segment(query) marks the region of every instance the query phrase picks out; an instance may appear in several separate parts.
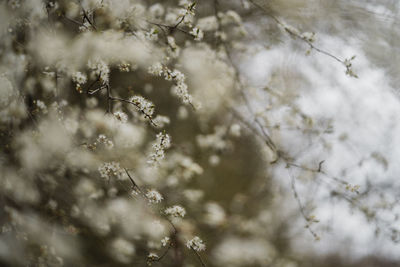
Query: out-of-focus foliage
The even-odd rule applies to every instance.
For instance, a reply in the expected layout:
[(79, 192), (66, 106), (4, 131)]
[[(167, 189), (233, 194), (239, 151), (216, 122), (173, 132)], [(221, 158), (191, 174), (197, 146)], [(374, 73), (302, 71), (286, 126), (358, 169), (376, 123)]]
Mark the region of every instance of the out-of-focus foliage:
[[(333, 235), (356, 239), (370, 231), (394, 248), (400, 239), (398, 221), (398, 183), (392, 180), (400, 170), (394, 161), (400, 153), (393, 149), (399, 140), (389, 135), (400, 132), (396, 123), (399, 118), (398, 101), (392, 89), (397, 84), (399, 32), (396, 28), (397, 1), (216, 0), (192, 1), (90, 0), (8, 0), (0, 2), (0, 226), (0, 264), (8, 266), (383, 266), (400, 264), (392, 253), (369, 255), (360, 249), (358, 255), (346, 254), (342, 246), (318, 246)], [(366, 232), (348, 234), (333, 225), (334, 218), (346, 225), (361, 223)]]

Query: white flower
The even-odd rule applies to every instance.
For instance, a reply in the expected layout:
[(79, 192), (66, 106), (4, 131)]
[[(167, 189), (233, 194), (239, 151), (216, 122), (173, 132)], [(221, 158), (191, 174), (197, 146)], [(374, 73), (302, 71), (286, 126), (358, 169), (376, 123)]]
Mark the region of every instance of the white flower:
[[(171, 71), (168, 67), (164, 67), (161, 63), (156, 63), (149, 68), (148, 71), (151, 74), (158, 76), (164, 75), (165, 80), (170, 81), (174, 81), (175, 85), (170, 89), (172, 89), (172, 93), (182, 100), (183, 103), (188, 104), (192, 104), (192, 97), (189, 93), (187, 84), (185, 82), (185, 75), (177, 69)], [(170, 47), (176, 47), (175, 41), (172, 36), (168, 41)]]
[(174, 38), (175, 37), (169, 36), (167, 38), (168, 45), (168, 49), (167, 50), (171, 57), (175, 58), (179, 56), (180, 50), (180, 49), (177, 45)]
[[(128, 63), (122, 62), (124, 63), (120, 63), (118, 66), (119, 70), (122, 72), (129, 72), (131, 69), (131, 65), (132, 64)], [(135, 67), (132, 67), (132, 71), (134, 68)]]
[(159, 260), (159, 256), (157, 254), (153, 253), (149, 253), (149, 255), (147, 257), (148, 265), (153, 265), (151, 264), (154, 260), (155, 261)]
[(158, 62), (149, 67), (148, 72), (153, 75), (160, 76), (163, 74), (163, 65), (160, 63)]
[(158, 39), (158, 30), (154, 28), (150, 28), (152, 29), (148, 32), (146, 32), (146, 39), (150, 41), (157, 41)]
[(88, 66), (91, 70), (92, 69), (94, 74), (99, 77), (103, 84), (108, 84), (109, 82), (109, 76), (110, 70), (108, 66), (103, 60), (97, 59), (93, 61), (90, 61), (89, 59)]
[(126, 123), (128, 120), (128, 118), (127, 114), (121, 111), (118, 111), (114, 112), (114, 115), (117, 120), (123, 123)]
[(203, 241), (197, 236), (196, 236), (192, 239), (187, 241), (186, 246), (190, 249), (192, 249), (196, 251), (203, 251), (207, 248), (206, 247)]
[(38, 109), (40, 109), (45, 115), (47, 112), (47, 108), (46, 104), (42, 101), (40, 100), (36, 100), (35, 103)]
[(97, 139), (100, 143), (104, 143), (107, 139), (107, 137), (105, 135), (101, 134), (100, 134)]
[(160, 203), (163, 199), (162, 195), (157, 191), (155, 190), (150, 190), (146, 193), (145, 197), (146, 195), (147, 200), (151, 203)]
[(179, 217), (183, 218), (185, 216), (186, 212), (184, 208), (178, 205), (174, 205), (174, 206), (166, 208), (164, 212), (165, 212), (166, 215), (169, 215), (175, 217)]
[(79, 72), (74, 72), (72, 76), (72, 80), (76, 83), (81, 85), (86, 83), (87, 82), (87, 78), (86, 74)]
[(316, 38), (315, 33), (309, 32), (305, 32), (301, 34), (301, 38), (309, 42), (314, 42)]
[(189, 32), (194, 38), (194, 40), (199, 41), (201, 41), (202, 40), (204, 36), (204, 32), (200, 29), (195, 27)]
[(101, 143), (99, 144), (104, 144), (106, 148), (110, 149), (114, 147), (114, 143), (104, 135), (102, 134), (100, 134), (97, 139), (97, 142)]
[(156, 137), (156, 143), (153, 144), (153, 152), (149, 157), (148, 163), (152, 164), (158, 162), (165, 157), (165, 150), (170, 147), (170, 137), (168, 134), (158, 133)]
[(98, 169), (102, 178), (104, 178), (108, 180), (113, 177), (118, 177), (116, 178), (121, 179), (125, 178), (123, 169), (121, 168), (119, 163), (114, 161), (112, 162), (106, 162), (101, 165)]
[(188, 104), (192, 103), (192, 97), (189, 93), (187, 84), (185, 82), (185, 78), (184, 74), (177, 70), (173, 70), (175, 71), (169, 73), (176, 84), (170, 89), (172, 89), (172, 93), (176, 95), (184, 104)]
[(138, 111), (142, 112), (147, 118), (151, 118), (154, 112), (154, 104), (143, 97), (141, 96), (134, 96), (130, 98), (130, 102), (131, 102), (134, 104)]
[(161, 241), (161, 243), (163, 247), (167, 246), (170, 242), (170, 238), (168, 237), (164, 237)]

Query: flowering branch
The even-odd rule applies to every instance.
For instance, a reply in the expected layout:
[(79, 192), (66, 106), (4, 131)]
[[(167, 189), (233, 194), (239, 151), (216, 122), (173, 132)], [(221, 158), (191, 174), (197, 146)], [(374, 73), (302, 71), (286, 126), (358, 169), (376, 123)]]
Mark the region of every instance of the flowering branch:
[(331, 58), (335, 60), (345, 66), (346, 70), (346, 74), (352, 77), (357, 78), (359, 77), (353, 72), (352, 67), (352, 62), (355, 58), (355, 56), (354, 56), (349, 59), (341, 59), (331, 53), (317, 47), (312, 43), (314, 40), (314, 34), (308, 35), (310, 34), (301, 34), (294, 28), (284, 23), (275, 16), (273, 15), (260, 5), (258, 4), (253, 0), (249, 0), (252, 4), (258, 8), (263, 11), (263, 13), (270, 17), (287, 32), (292, 36), (303, 41), (307, 44), (308, 44), (311, 50), (314, 50)]
[(144, 117), (148, 119), (153, 126), (158, 127), (158, 125), (156, 124), (152, 118), (152, 116), (144, 110), (140, 104), (140, 103), (137, 102), (124, 99), (123, 98), (113, 97), (109, 95), (108, 98), (111, 101), (118, 101), (123, 102), (134, 105), (144, 116)]

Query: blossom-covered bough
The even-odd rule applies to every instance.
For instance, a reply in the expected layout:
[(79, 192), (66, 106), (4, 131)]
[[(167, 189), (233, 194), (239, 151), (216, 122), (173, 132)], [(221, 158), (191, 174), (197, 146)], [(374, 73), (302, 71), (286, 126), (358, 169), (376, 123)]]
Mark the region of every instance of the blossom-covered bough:
[[(347, 203), (395, 241), (400, 239), (395, 223), (395, 197), (378, 206), (372, 194), (381, 190), (366, 183), (361, 186), (349, 178), (347, 168), (333, 173), (325, 152), (332, 149), (327, 136), (334, 131), (332, 120), (310, 115), (300, 107), (301, 90), (280, 81), (280, 70), (271, 71), (271, 82), (258, 88), (248, 76), (257, 67), (245, 65), (261, 49), (291, 45), (310, 56), (313, 52), (345, 67), (345, 79), (359, 78), (353, 67), (354, 55), (339, 55), (322, 49), (312, 28), (304, 32), (286, 22), (292, 19), (277, 12), (278, 1), (242, 0), (235, 1), (219, 0), (196, 1), (182, 0), (161, 1), (121, 0), (8, 0), (0, 3), (0, 145), (0, 200), (1, 210), (0, 263), (13, 266), (291, 266), (314, 255), (293, 256), (287, 240), (301, 239), (311, 243), (323, 239), (324, 221), (314, 214), (317, 206), (326, 198)], [(357, 165), (373, 159), (387, 169), (388, 163), (383, 155), (374, 152)], [(315, 202), (306, 194), (314, 187)], [(294, 233), (299, 225), (302, 229), (308, 236)]]

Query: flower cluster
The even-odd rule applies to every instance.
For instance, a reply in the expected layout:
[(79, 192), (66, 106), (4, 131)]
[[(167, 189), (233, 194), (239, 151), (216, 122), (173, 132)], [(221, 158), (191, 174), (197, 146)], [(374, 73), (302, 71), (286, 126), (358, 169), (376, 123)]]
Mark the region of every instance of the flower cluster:
[(110, 178), (115, 177), (118, 179), (124, 179), (124, 170), (121, 168), (119, 163), (114, 161), (112, 162), (106, 162), (101, 165), (98, 169), (102, 178), (104, 178), (107, 180), (112, 179)]
[(176, 58), (178, 57), (180, 53), (180, 49), (178, 45), (177, 45), (174, 37), (168, 35), (167, 40), (168, 45), (167, 52), (172, 58)]
[(150, 31), (146, 32), (146, 39), (150, 41), (157, 41), (158, 39), (158, 30), (155, 28), (151, 28)]
[(163, 65), (159, 62), (158, 62), (154, 64), (148, 68), (148, 72), (153, 75), (157, 76), (161, 76), (163, 73), (164, 69)]
[(97, 77), (99, 77), (100, 81), (104, 84), (108, 84), (109, 82), (109, 76), (110, 70), (108, 65), (104, 61), (100, 59), (97, 59), (92, 61), (90, 60), (89, 59), (88, 66), (92, 71), (93, 74)]
[(154, 104), (148, 100), (141, 96), (132, 96), (129, 101), (135, 106), (137, 110), (141, 112), (146, 118), (151, 118), (154, 112)]
[(81, 85), (85, 84), (87, 82), (87, 78), (86, 74), (85, 74), (81, 72), (75, 72), (74, 74), (73, 72), (72, 79), (74, 83), (75, 81), (76, 85), (76, 90), (80, 93), (82, 93), (82, 89)]
[(42, 101), (40, 100), (36, 100), (35, 102), (36, 106), (42, 113), (46, 114), (48, 112), (46, 104)]
[(161, 240), (161, 244), (164, 248), (165, 247), (170, 244), (170, 238), (169, 237), (165, 237)]
[(132, 68), (130, 63), (120, 63), (118, 66), (119, 71), (124, 72), (129, 72)]
[(201, 41), (203, 39), (204, 35), (203, 31), (201, 29), (194, 27), (190, 32), (190, 33), (194, 38), (194, 40), (199, 41)]
[(103, 134), (100, 134), (97, 139), (97, 143), (104, 144), (105, 147), (109, 149), (113, 148), (114, 147), (114, 143), (108, 138)]
[(197, 236), (196, 236), (192, 239), (187, 241), (186, 244), (187, 248), (192, 249), (199, 252), (199, 251), (203, 251), (207, 248), (206, 247), (203, 241)]
[(152, 264), (152, 262), (159, 260), (159, 256), (157, 254), (153, 253), (149, 253), (147, 257), (147, 263), (150, 267)]
[(157, 76), (161, 76), (164, 75), (165, 80), (170, 81), (174, 81), (175, 85), (171, 88), (173, 94), (177, 96), (184, 104), (192, 104), (192, 97), (189, 93), (187, 84), (185, 82), (185, 75), (180, 71), (176, 69), (172, 70), (158, 62), (150, 67), (148, 71), (149, 71), (149, 73)]
[(174, 206), (166, 208), (164, 211), (165, 214), (174, 217), (183, 218), (185, 216), (186, 212), (184, 208), (178, 205), (174, 205)]
[(163, 199), (162, 195), (157, 191), (155, 190), (149, 190), (145, 195), (147, 199), (150, 203), (160, 203)]
[(187, 84), (185, 82), (185, 75), (179, 71), (177, 70), (172, 71), (168, 70), (167, 69), (166, 77), (167, 81), (170, 76), (173, 80), (174, 80), (175, 84), (171, 89), (173, 93), (174, 94), (185, 104), (191, 104), (192, 102), (192, 97), (189, 93)]
[(148, 163), (153, 164), (160, 161), (161, 160), (165, 157), (165, 150), (169, 148), (171, 144), (170, 136), (168, 134), (160, 133), (156, 135), (156, 142), (153, 144), (152, 149), (153, 147), (153, 152), (150, 156), (148, 162)]

